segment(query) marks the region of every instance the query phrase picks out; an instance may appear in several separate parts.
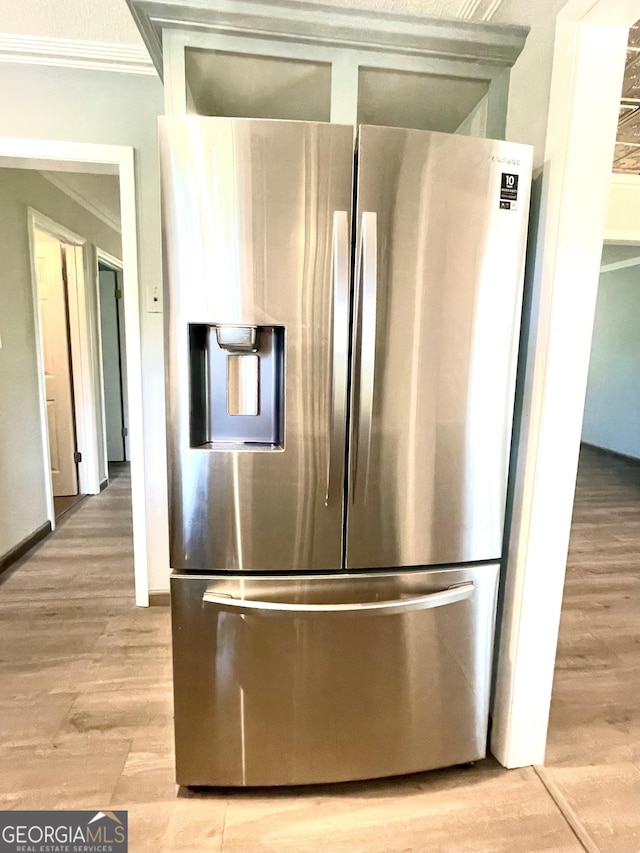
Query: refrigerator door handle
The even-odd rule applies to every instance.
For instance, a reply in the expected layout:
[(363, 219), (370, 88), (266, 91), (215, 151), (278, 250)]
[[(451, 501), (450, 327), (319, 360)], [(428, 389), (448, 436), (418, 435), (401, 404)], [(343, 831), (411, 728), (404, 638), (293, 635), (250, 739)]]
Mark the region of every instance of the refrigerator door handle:
[(241, 614), (259, 614), (267, 616), (299, 616), (382, 615), (403, 614), (414, 611), (419, 611), (443, 606), (470, 599), (474, 592), (474, 582), (465, 582), (460, 584), (451, 586), (443, 590), (413, 597), (382, 601), (329, 604), (303, 604), (288, 602), (277, 602), (257, 600), (236, 599), (224, 594), (205, 591), (202, 598), (203, 602), (217, 605), (223, 611)]
[(357, 331), (359, 342), (359, 396), (356, 431), (357, 435), (357, 444), (353, 457), (352, 500), (364, 500), (368, 483), (373, 409), (376, 339), (377, 283), (377, 213), (363, 211), (361, 221), (360, 246), (358, 269), (358, 304), (357, 314), (359, 327)]
[(325, 506), (329, 506), (342, 491), (342, 470), (344, 455), (346, 420), (346, 404), (348, 361), (349, 301), (349, 219), (347, 211), (334, 211), (332, 235), (332, 271), (331, 326), (332, 331), (329, 400), (329, 433)]

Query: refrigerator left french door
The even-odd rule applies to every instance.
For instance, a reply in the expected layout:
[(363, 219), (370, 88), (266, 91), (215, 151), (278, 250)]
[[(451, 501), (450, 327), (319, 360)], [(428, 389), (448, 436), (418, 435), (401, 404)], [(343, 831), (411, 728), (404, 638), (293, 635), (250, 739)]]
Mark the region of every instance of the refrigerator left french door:
[(349, 256), (353, 166), (353, 128), (320, 123), (191, 117), (160, 119), (160, 142), (164, 251), (170, 528), (170, 552), (172, 568), (245, 571), (337, 570), (341, 567), (348, 341)]

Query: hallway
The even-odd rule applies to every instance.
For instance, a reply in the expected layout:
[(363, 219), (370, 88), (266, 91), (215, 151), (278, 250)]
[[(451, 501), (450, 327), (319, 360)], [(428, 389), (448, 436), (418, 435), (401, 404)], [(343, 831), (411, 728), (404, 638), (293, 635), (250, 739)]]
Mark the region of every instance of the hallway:
[(399, 778), (302, 789), (178, 792), (174, 784), (169, 611), (166, 607), (139, 609), (134, 606), (129, 481), (126, 466), (119, 470), (108, 489), (68, 512), (54, 535), (6, 575), (0, 587), (0, 809), (123, 808), (129, 811), (130, 853), (221, 851), (225, 853), (352, 853), (425, 853), (475, 851), (482, 853), (580, 853), (636, 853), (640, 810), (640, 628), (638, 618), (640, 595), (640, 468), (584, 448), (582, 454), (561, 629), (546, 767), (506, 771), (490, 758), (468, 769), (455, 768)]

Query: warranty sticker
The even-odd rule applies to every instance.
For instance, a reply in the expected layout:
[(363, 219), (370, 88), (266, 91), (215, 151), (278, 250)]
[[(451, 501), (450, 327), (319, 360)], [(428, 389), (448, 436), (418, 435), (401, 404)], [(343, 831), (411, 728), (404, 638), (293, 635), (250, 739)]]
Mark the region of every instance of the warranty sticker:
[(516, 174), (503, 172), (501, 176), (500, 201), (500, 209), (517, 210), (518, 183), (519, 176)]

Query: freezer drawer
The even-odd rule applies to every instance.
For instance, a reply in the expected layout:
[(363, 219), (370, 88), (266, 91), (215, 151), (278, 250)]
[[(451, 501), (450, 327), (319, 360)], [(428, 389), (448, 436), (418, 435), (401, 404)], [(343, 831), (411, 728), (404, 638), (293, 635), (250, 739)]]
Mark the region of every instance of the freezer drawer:
[(485, 756), (498, 565), (487, 564), (470, 568), (360, 574), (231, 578), (222, 576), (176, 573), (171, 577), (177, 782), (181, 785), (250, 786), (331, 782), (407, 773), (471, 761)]

